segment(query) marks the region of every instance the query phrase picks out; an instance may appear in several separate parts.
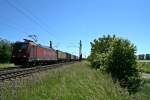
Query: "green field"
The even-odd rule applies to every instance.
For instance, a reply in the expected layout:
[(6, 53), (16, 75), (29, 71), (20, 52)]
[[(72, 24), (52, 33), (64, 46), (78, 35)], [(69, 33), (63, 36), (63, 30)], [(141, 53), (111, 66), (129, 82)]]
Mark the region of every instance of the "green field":
[(86, 62), (82, 62), (76, 64), (64, 66), (64, 67), (51, 70), (45, 73), (42, 73), (36, 77), (35, 76), (28, 79), (21, 80), (18, 82), (14, 82), (8, 83), (1, 87), (0, 91), (1, 93), (0, 100), (130, 100), (131, 98), (126, 91), (126, 90), (121, 89), (117, 84), (114, 84), (110, 76), (108, 75), (104, 75), (98, 70), (92, 69), (90, 68), (88, 63)]
[(6, 68), (11, 67), (15, 67), (15, 65), (13, 64), (0, 64), (0, 68)]
[(138, 66), (140, 67), (141, 71), (146, 73), (150, 73), (150, 62), (138, 62)]

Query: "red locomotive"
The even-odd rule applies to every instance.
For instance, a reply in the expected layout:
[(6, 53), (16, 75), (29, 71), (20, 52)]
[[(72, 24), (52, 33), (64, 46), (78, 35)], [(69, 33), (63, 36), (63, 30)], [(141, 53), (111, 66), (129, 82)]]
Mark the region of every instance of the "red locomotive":
[(78, 57), (74, 55), (72, 55), (68, 53), (57, 50), (37, 44), (30, 40), (24, 39), (26, 41), (22, 42), (16, 42), (14, 45), (12, 56), (12, 61), (15, 65), (30, 66), (42, 64), (50, 64), (54, 63), (61, 62), (71, 61), (78, 60)]

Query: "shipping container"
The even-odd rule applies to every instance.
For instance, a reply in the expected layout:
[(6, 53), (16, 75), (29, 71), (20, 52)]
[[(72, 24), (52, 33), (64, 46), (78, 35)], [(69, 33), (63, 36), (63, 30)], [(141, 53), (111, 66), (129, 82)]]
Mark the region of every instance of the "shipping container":
[(145, 58), (146, 60), (150, 60), (150, 54), (146, 54)]
[(71, 54), (67, 53), (66, 54), (66, 60), (69, 61), (71, 60)]
[(60, 60), (65, 60), (67, 56), (66, 53), (58, 50), (56, 50), (57, 55), (57, 59)]
[(76, 59), (74, 57), (76, 56), (72, 55), (71, 56), (71, 60)]
[(144, 54), (140, 54), (139, 56), (138, 54), (138, 59), (140, 60), (144, 60), (145, 59), (145, 55)]

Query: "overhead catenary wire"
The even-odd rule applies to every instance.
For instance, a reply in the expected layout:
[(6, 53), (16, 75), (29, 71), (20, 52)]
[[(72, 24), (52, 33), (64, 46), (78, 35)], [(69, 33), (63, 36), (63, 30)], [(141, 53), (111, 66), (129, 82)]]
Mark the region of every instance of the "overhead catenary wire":
[[(3, 21), (0, 20), (0, 24), (4, 26), (14, 30), (19, 33), (29, 34), (27, 33), (29, 32), (27, 32), (21, 27), (19, 27), (13, 23), (14, 24), (7, 23)], [(1, 0), (1, 2), (5, 2), (5, 0)], [(2, 31), (1, 33), (3, 33)]]
[(17, 27), (17, 26), (6, 23), (0, 21), (0, 23), (7, 27), (8, 27), (15, 30), (16, 31), (20, 33), (29, 34), (27, 32), (22, 29)]
[(20, 13), (33, 22), (33, 23), (38, 24), (36, 21), (31, 18), (33, 17), (28, 16), (25, 12), (20, 9), (11, 2), (9, 0), (5, 0), (8, 4)]
[[(19, 13), (29, 20), (35, 24), (40, 28), (47, 33), (50, 33), (49, 30), (46, 29), (46, 27), (47, 25), (43, 22), (36, 16), (28, 9), (23, 6), (19, 4), (19, 8), (17, 5), (17, 4), (10, 0), (5, 0), (5, 1), (8, 5), (14, 9)], [(28, 34), (28, 33), (21, 30), (20, 28), (18, 29), (15, 25), (13, 26), (9, 24), (7, 24), (5, 25), (14, 29), (22, 31), (22, 33)], [(54, 46), (58, 49), (58, 45)], [(53, 35), (52, 32), (51, 35)]]
[(28, 11), (28, 13), (26, 13), (27, 11), (26, 9), (26, 12), (20, 8), (19, 8), (13, 3), (8, 0), (5, 0), (9, 6), (10, 6), (20, 13), (20, 14), (24, 15), (27, 19), (31, 21), (44, 31), (47, 33), (50, 33), (48, 30), (43, 27), (43, 25), (41, 25), (37, 20), (37, 16), (36, 18), (32, 15), (30, 14), (32, 13)]
[(45, 28), (49, 26), (38, 17), (34, 15), (32, 11), (25, 7), (17, 0), (20, 7), (29, 14), (30, 14), (32, 18), (33, 18), (40, 23), (42, 23), (42, 27), (46, 29), (45, 30), (49, 33), (52, 33), (50, 32)]

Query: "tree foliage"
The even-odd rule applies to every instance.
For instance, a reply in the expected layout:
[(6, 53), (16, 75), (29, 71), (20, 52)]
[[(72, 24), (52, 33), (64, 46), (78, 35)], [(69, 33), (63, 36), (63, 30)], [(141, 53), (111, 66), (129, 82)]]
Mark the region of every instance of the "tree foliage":
[(0, 37), (0, 63), (8, 63), (10, 60), (11, 55), (12, 51), (12, 45), (8, 40), (2, 39)]
[(118, 81), (122, 87), (126, 88), (130, 91), (128, 92), (135, 92), (138, 88), (140, 86), (140, 82), (141, 82), (139, 73), (137, 65), (135, 53), (136, 53), (136, 47), (128, 40), (113, 36), (107, 35), (109, 36), (104, 36), (101, 38), (96, 39), (92, 42), (91, 43), (91, 55), (89, 56), (89, 60), (91, 63), (93, 68), (97, 68), (104, 72), (106, 72), (112, 75), (112, 79), (113, 78), (115, 82)]

